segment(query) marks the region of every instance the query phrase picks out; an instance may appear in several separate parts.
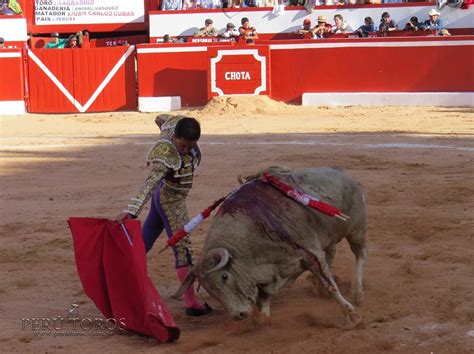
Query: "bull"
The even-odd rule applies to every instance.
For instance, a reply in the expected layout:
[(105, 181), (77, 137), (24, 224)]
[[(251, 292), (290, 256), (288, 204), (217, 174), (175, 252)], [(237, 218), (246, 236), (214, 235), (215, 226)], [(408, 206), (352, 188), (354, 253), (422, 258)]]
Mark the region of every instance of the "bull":
[[(233, 319), (244, 319), (252, 313), (255, 304), (262, 315), (270, 316), (270, 300), (282, 287), (291, 285), (304, 271), (309, 270), (339, 303), (346, 318), (355, 325), (363, 320), (352, 304), (343, 297), (330, 271), (337, 245), (344, 237), (348, 241), (356, 262), (355, 272), (351, 287), (353, 299), (356, 304), (361, 302), (364, 294), (362, 282), (364, 265), (367, 258), (366, 237), (367, 223), (367, 210), (364, 191), (359, 183), (339, 170), (330, 168), (312, 168), (293, 171), (279, 167), (271, 167), (258, 174), (248, 177), (240, 187), (224, 201), (214, 218), (204, 244), (202, 255), (173, 297), (179, 298), (196, 278), (205, 290), (221, 303)], [(272, 173), (284, 182), (336, 207), (351, 218), (348, 222), (330, 217), (297, 203), (258, 178), (264, 172)]]

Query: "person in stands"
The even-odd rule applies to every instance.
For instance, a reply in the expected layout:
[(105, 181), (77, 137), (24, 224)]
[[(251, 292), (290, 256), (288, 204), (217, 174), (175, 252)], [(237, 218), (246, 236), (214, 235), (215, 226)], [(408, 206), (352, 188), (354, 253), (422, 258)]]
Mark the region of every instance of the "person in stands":
[(80, 48), (82, 43), (82, 38), (83, 34), (81, 30), (80, 32), (78, 32), (74, 35), (70, 35), (67, 39), (63, 39), (59, 37), (59, 33), (55, 32), (54, 31), (51, 35), (52, 40), (45, 45), (44, 48), (54, 49), (71, 48), (72, 43), (74, 38), (76, 39), (75, 44), (73, 48)]
[(441, 36), (451, 36), (450, 32), (446, 29), (442, 29), (440, 30), (438, 35)]
[(249, 20), (246, 16), (241, 19), (241, 27), (239, 27), (239, 32), (240, 34), (244, 39), (247, 44), (253, 44), (258, 37), (258, 33), (254, 27), (250, 26)]
[(23, 12), (20, 5), (17, 0), (0, 0), (0, 15), (19, 15), (23, 14)]
[(52, 40), (45, 45), (44, 48), (55, 49), (60, 49), (65, 48), (66, 44), (68, 43), (68, 39), (63, 39), (59, 37), (59, 33), (57, 32), (53, 32), (51, 35)]
[[(211, 9), (216, 8), (216, 4), (218, 7), (218, 0), (197, 0), (197, 8), (206, 9)], [(222, 7), (221, 5), (220, 7)]]
[(309, 19), (305, 19), (303, 22), (302, 28), (295, 31), (296, 34), (300, 34), (305, 35), (310, 33), (311, 31), (311, 20)]
[(4, 47), (4, 43), (5, 41), (3, 37), (0, 37), (0, 49), (3, 49)]
[(256, 7), (258, 6), (257, 1), (258, 0), (242, 0), (241, 2), (241, 6), (244, 7)]
[(195, 33), (194, 37), (216, 37), (217, 35), (217, 30), (213, 25), (213, 20), (211, 19), (206, 19), (205, 22), (205, 26), (201, 28)]
[(183, 10), (193, 9), (197, 8), (197, 1), (195, 0), (183, 0), (182, 7)]
[(324, 34), (330, 32), (332, 27), (327, 21), (326, 17), (322, 15), (319, 15), (317, 19), (318, 23), (311, 31), (313, 39), (324, 38)]
[(161, 10), (181, 10), (182, 8), (182, 0), (163, 0), (161, 4)]
[(391, 18), (389, 13), (388, 12), (384, 12), (381, 17), (381, 21), (379, 27), (379, 32), (386, 32), (393, 31), (398, 29), (398, 26), (396, 22), (392, 19)]
[(376, 27), (372, 18), (370, 17), (366, 17), (364, 20), (364, 25), (360, 26), (356, 31), (353, 32), (359, 35), (359, 37), (368, 37), (368, 34), (374, 32), (376, 32)]
[(240, 35), (239, 31), (238, 31), (233, 23), (229, 23), (226, 25), (226, 29), (222, 35), (224, 38), (228, 38), (237, 37)]
[(341, 14), (335, 14), (334, 19), (335, 25), (332, 27), (331, 32), (335, 34), (351, 33), (353, 31), (352, 29), (343, 18)]
[(407, 23), (406, 24), (404, 30), (407, 31), (416, 31), (422, 29), (423, 23), (419, 22), (418, 17), (414, 16), (413, 16), (409, 19), (411, 20)]
[(440, 14), (436, 9), (432, 9), (429, 13), (429, 19), (424, 22), (422, 27), (425, 31), (429, 30), (433, 31), (437, 31), (439, 32), (443, 27), (443, 22), (440, 18)]
[(81, 48), (78, 42), (78, 38), (75, 36), (69, 38), (68, 43), (67, 43), (65, 48), (76, 49), (77, 49)]
[(240, 0), (228, 0), (227, 5), (228, 8), (240, 8), (242, 7), (241, 2)]

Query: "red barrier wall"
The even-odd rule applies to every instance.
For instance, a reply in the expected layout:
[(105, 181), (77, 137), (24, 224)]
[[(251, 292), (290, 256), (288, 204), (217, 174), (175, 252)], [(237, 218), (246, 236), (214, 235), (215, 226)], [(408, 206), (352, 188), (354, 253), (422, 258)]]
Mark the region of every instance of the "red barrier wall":
[[(339, 39), (279, 41), (259, 41), (259, 46), (231, 45), (223, 48), (230, 50), (255, 49), (267, 46), (270, 52), (268, 70), (268, 91), (271, 98), (287, 102), (301, 103), (302, 93), (331, 92), (474, 92), (474, 72), (472, 64), (474, 60), (474, 36), (454, 36), (452, 37), (407, 37), (397, 38)], [(210, 48), (198, 44), (176, 45), (138, 45), (139, 97), (180, 96), (184, 106), (201, 106), (206, 104), (208, 100), (204, 93), (211, 90), (205, 80), (212, 56), (222, 43), (206, 43)], [(243, 85), (248, 82), (242, 80)]]
[(28, 65), (29, 77), (29, 112), (40, 113), (63, 113), (131, 110), (136, 109), (136, 90), (134, 52), (134, 46), (128, 47), (97, 48), (85, 49), (44, 49), (29, 51)]
[[(201, 106), (207, 104), (207, 79), (209, 63), (209, 58), (207, 52), (207, 47), (215, 44), (206, 43), (206, 47), (201, 44), (182, 44), (160, 45), (146, 44), (137, 46), (138, 76), (139, 97), (181, 96), (183, 106)], [(222, 43), (215, 43), (216, 46), (222, 46)], [(227, 43), (229, 48), (232, 44)]]
[(22, 53), (21, 49), (0, 49), (0, 67), (3, 68), (2, 71), (0, 83), (0, 114), (20, 114), (25, 111), (24, 96), (25, 96), (24, 89), (24, 75)]
[(277, 45), (271, 43), (271, 67), (281, 70), (272, 70), (271, 97), (280, 101), (300, 103), (302, 94), (307, 92), (474, 92), (474, 72), (472, 64), (474, 57), (474, 36), (465, 37), (395, 38), (384, 38), (327, 40), (318, 43), (286, 41)]
[(3, 69), (2, 70), (0, 84), (0, 101), (24, 100), (24, 79), (23, 70), (22, 51), (19, 49), (2, 49), (0, 52), (0, 65)]

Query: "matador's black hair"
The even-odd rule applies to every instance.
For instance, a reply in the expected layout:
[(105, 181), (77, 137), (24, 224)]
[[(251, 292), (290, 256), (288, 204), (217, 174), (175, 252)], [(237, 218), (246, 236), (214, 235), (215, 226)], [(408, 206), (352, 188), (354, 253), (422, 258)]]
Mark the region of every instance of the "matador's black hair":
[(180, 119), (176, 125), (175, 130), (175, 137), (178, 138), (185, 138), (183, 139), (194, 141), (199, 139), (201, 134), (200, 124), (196, 119), (188, 117)]

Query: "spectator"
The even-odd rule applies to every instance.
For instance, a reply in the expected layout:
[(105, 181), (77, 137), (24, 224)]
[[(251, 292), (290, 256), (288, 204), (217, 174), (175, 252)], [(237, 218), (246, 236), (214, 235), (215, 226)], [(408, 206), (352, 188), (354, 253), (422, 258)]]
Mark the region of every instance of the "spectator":
[(304, 35), (307, 34), (311, 32), (311, 21), (310, 19), (306, 19), (303, 21), (303, 25), (302, 28), (295, 31), (295, 33)]
[(181, 10), (182, 8), (182, 0), (163, 0), (162, 3), (161, 10)]
[(289, 6), (304, 6), (306, 2), (306, 0), (289, 0)]
[(382, 15), (380, 24), (379, 28), (379, 32), (384, 32), (393, 31), (398, 29), (398, 27), (397, 23), (393, 20), (391, 18), (389, 13), (388, 12), (384, 12)]
[(211, 9), (215, 7), (214, 0), (197, 0), (197, 8), (207, 9)]
[(358, 37), (368, 37), (368, 34), (376, 31), (376, 27), (372, 18), (370, 17), (366, 17), (364, 20), (364, 25), (360, 26), (354, 33), (356, 33), (360, 36)]
[(238, 37), (240, 34), (240, 32), (236, 29), (234, 24), (232, 23), (228, 23), (225, 31), (222, 35), (225, 38)]
[(183, 0), (182, 7), (183, 10), (193, 9), (197, 8), (197, 0)]
[(239, 0), (228, 0), (228, 8), (240, 8), (241, 6), (241, 1)]
[(335, 25), (332, 27), (331, 32), (335, 34), (337, 34), (348, 33), (353, 32), (352, 28), (344, 21), (342, 15), (338, 14), (337, 13), (334, 17), (334, 19)]
[(279, 5), (279, 4), (278, 0), (259, 0), (261, 1), (257, 1), (257, 6), (262, 7), (270, 7), (274, 8), (275, 6)]
[(242, 0), (241, 2), (241, 6), (245, 8), (246, 7), (257, 7), (257, 0)]
[(406, 31), (416, 31), (422, 29), (423, 24), (419, 22), (418, 18), (416, 16), (412, 16), (410, 19), (410, 22), (406, 23), (405, 28)]
[(244, 37), (244, 38), (248, 44), (253, 44), (254, 40), (258, 39), (258, 35), (255, 28), (251, 27), (249, 23), (249, 19), (245, 17), (241, 19), (241, 23), (242, 25), (243, 26), (239, 27), (239, 31), (240, 35)]
[(439, 36), (451, 36), (451, 35), (447, 29), (441, 29), (439, 32)]
[(85, 29), (81, 31), (82, 37), (86, 37), (89, 41), (90, 37), (90, 31), (87, 29)]
[(0, 49), (4, 48), (4, 42), (5, 42), (3, 37), (0, 37)]
[(464, 9), (469, 9), (470, 5), (472, 5), (474, 2), (473, 0), (436, 0), (437, 8), (440, 12), (447, 4), (451, 7), (459, 8)]
[(63, 39), (59, 38), (59, 33), (55, 32), (54, 31), (51, 35), (52, 41), (48, 42), (45, 46), (44, 48), (57, 49), (65, 48), (66, 45), (68, 41), (67, 39)]
[(78, 44), (80, 48), (90, 48), (90, 33), (88, 29), (85, 29), (81, 31), (76, 33), (76, 37), (78, 38)]
[(437, 10), (433, 9), (429, 12), (429, 19), (424, 22), (422, 26), (424, 30), (428, 30), (439, 31), (441, 30), (443, 26), (443, 22), (440, 18), (440, 14)]
[(165, 43), (176, 43), (177, 41), (177, 39), (172, 37), (168, 34), (165, 34), (163, 37), (162, 42)]
[(23, 14), (23, 12), (17, 0), (0, 0), (0, 15), (19, 15)]
[(74, 49), (78, 49), (81, 48), (79, 44), (78, 43), (78, 38), (75, 36), (73, 36), (68, 39), (68, 43), (66, 44), (66, 48)]
[(217, 35), (217, 30), (213, 25), (213, 20), (211, 19), (206, 19), (205, 22), (205, 27), (200, 28), (197, 33), (193, 36), (198, 37), (216, 37)]
[(325, 16), (320, 15), (317, 20), (318, 22), (317, 26), (314, 27), (311, 31), (313, 39), (322, 38), (324, 38), (324, 34), (330, 32), (332, 27), (330, 24), (328, 24)]

